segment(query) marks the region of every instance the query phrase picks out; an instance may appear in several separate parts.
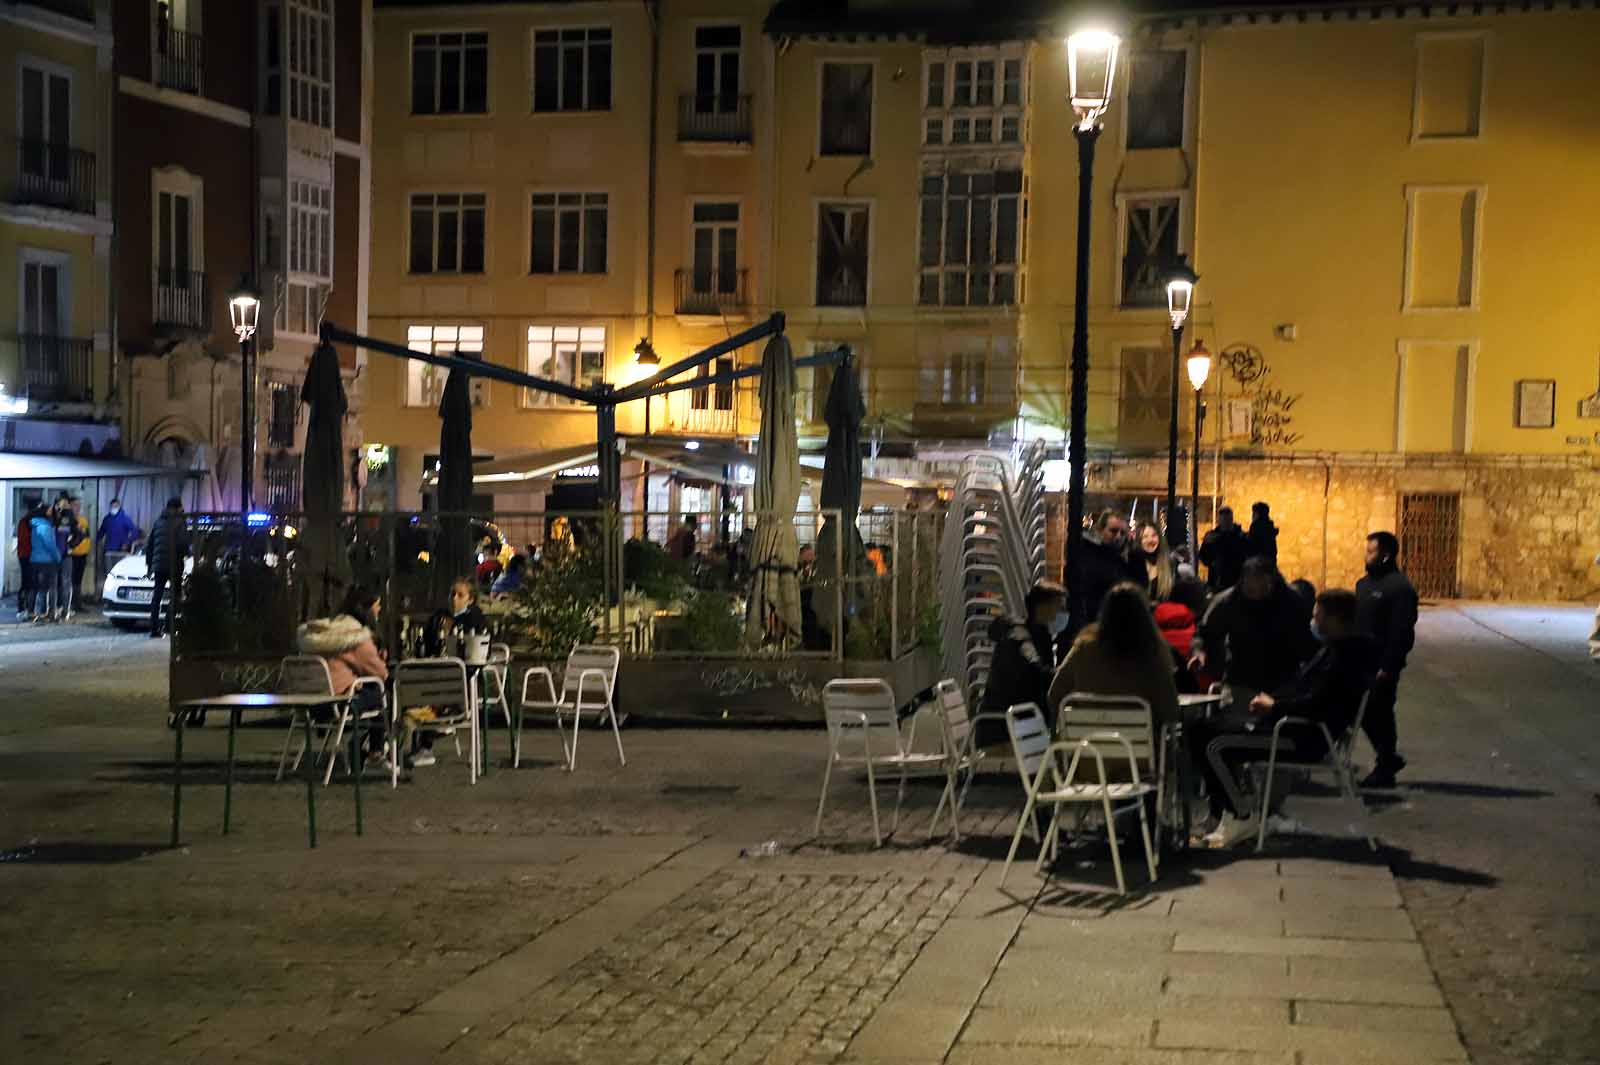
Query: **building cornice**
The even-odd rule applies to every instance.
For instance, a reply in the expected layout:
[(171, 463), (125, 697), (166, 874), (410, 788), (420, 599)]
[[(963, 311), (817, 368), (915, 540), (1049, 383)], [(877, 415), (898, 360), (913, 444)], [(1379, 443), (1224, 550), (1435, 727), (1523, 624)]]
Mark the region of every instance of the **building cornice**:
[(109, 218), (40, 205), (0, 203), (0, 220), (22, 225), (108, 238), (113, 232), (113, 225)]
[(123, 75), (117, 80), (120, 92), (156, 103), (187, 111), (241, 128), (250, 128), (252, 115), (244, 109), (225, 104), (202, 96), (156, 86), (146, 81)]
[(109, 28), (101, 29), (98, 24), (58, 13), (37, 5), (25, 3), (18, 3), (13, 1), (0, 6), (0, 23), (11, 23), (51, 34), (82, 44), (109, 49), (113, 46), (113, 36)]

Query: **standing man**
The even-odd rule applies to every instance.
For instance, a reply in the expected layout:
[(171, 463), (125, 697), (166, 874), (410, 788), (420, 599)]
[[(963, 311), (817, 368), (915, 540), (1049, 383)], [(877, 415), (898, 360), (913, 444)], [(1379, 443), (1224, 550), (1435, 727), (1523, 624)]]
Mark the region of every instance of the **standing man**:
[(1208, 588), (1214, 595), (1227, 590), (1238, 583), (1245, 561), (1249, 556), (1249, 545), (1244, 532), (1235, 522), (1232, 509), (1227, 506), (1218, 509), (1216, 526), (1205, 534), (1199, 550), (1198, 560), (1208, 566)]
[(46, 622), (52, 620), (54, 603), (59, 589), (62, 554), (58, 547), (50, 508), (40, 504), (35, 510), (30, 520), (30, 540), (31, 584), (35, 599), (34, 622)]
[(20, 585), (17, 602), (17, 618), (18, 622), (32, 620), (32, 591), (31, 530), (32, 512), (30, 508), (24, 508), (24, 512), (15, 529), (16, 551), (20, 573)]
[(81, 498), (74, 496), (69, 500), (67, 513), (71, 516), (73, 528), (69, 538), (68, 555), (64, 565), (70, 565), (70, 598), (65, 604), (69, 614), (80, 610), (82, 603), (82, 584), (92, 544), (88, 519), (82, 512)]
[(1264, 557), (1276, 565), (1278, 556), (1277, 538), (1278, 529), (1271, 519), (1269, 505), (1262, 500), (1252, 504), (1252, 520), (1247, 535), (1249, 555), (1253, 557)]
[(1083, 533), (1082, 568), (1084, 616), (1080, 619), (1068, 618), (1072, 637), (1098, 616), (1101, 605), (1111, 588), (1126, 581), (1131, 581), (1143, 587), (1150, 581), (1143, 560), (1129, 560), (1129, 525), (1116, 510), (1108, 509), (1099, 514), (1091, 530)]
[(181, 499), (175, 496), (169, 499), (163, 513), (154, 524), (145, 546), (147, 566), (153, 578), (150, 620), (151, 627), (150, 638), (160, 638), (164, 633), (162, 607), (163, 594), (170, 581), (183, 579), (183, 563), (188, 551)]
[(1412, 583), (1398, 567), (1399, 542), (1392, 531), (1371, 532), (1366, 542), (1366, 574), (1357, 584), (1360, 631), (1378, 641), (1378, 669), (1362, 725), (1377, 754), (1376, 766), (1362, 782), (1363, 788), (1393, 788), (1396, 783), (1396, 775), (1407, 763), (1397, 750), (1396, 696), (1399, 679), (1415, 641), (1415, 628), (1418, 612), (1418, 595)]
[(131, 551), (135, 543), (143, 537), (143, 531), (122, 508), (119, 499), (113, 498), (96, 534), (97, 573), (103, 577), (109, 570), (106, 557), (110, 554), (125, 554)]

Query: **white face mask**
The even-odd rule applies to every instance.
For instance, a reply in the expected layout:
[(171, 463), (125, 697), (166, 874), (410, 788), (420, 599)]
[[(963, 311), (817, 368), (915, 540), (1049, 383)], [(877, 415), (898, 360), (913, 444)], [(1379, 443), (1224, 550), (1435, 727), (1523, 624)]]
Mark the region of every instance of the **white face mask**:
[(115, 515), (119, 513), (121, 508), (116, 505), (112, 505), (109, 509), (110, 514)]

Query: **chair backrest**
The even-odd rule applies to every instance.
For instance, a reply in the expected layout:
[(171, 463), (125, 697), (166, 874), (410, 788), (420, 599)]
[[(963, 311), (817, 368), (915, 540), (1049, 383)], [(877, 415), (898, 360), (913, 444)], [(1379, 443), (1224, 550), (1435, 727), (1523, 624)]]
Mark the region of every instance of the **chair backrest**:
[(1006, 710), (1007, 729), (1011, 741), (1013, 754), (1025, 790), (1031, 787), (1032, 780), (1037, 773), (1051, 742), (1048, 725), (1040, 708), (1035, 703), (1014, 704)]
[[(1075, 743), (1090, 738), (1098, 733), (1118, 733), (1131, 745), (1142, 775), (1154, 773), (1158, 756), (1151, 708), (1144, 698), (1128, 695), (1108, 695), (1075, 691), (1062, 700), (1058, 722), (1058, 733), (1063, 741)], [(1126, 758), (1126, 752), (1119, 743), (1090, 740), (1104, 752)]]
[(394, 672), (394, 710), (397, 715), (406, 710), (426, 706), (438, 707), (449, 706), (464, 708), (470, 706), (465, 665), (459, 658), (436, 658), (410, 660), (399, 663)]
[(903, 753), (903, 742), (893, 689), (879, 678), (844, 678), (828, 681), (821, 696), (832, 749), (837, 753), (858, 754), (870, 749), (875, 756)]
[(507, 667), (511, 660), (511, 652), (508, 644), (502, 643), (493, 643), (490, 647), (488, 658), (488, 664), (499, 667)]
[(324, 659), (314, 655), (291, 655), (283, 658), (281, 662), (278, 689), (280, 693), (317, 695), (334, 694), (331, 674)]
[(1352, 757), (1355, 738), (1361, 733), (1365, 715), (1371, 694), (1370, 689), (1363, 692), (1356, 714), (1349, 729), (1341, 736), (1334, 736), (1335, 751), (1331, 752), (1341, 763), (1348, 765)]
[(971, 729), (969, 706), (960, 684), (955, 679), (944, 679), (935, 686), (935, 702), (940, 721), (945, 753), (949, 757), (958, 757), (966, 750)]
[[(620, 660), (620, 650), (613, 646), (580, 644), (574, 647), (567, 660), (562, 682), (563, 698), (578, 693), (581, 679), (586, 670), (597, 670), (603, 674), (605, 681), (605, 693), (608, 698), (614, 687)], [(593, 678), (587, 684), (586, 694), (595, 694)]]

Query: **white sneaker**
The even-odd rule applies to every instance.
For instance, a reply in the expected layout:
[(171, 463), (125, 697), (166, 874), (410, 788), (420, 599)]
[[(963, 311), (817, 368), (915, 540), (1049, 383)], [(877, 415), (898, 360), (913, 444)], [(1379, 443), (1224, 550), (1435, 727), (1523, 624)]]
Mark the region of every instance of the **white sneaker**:
[(1231, 847), (1240, 841), (1256, 834), (1257, 826), (1252, 818), (1240, 818), (1225, 811), (1216, 829), (1204, 838), (1206, 845), (1214, 849), (1225, 849)]
[(412, 767), (426, 767), (436, 765), (436, 758), (431, 750), (424, 749), (416, 753), (411, 760)]
[(1268, 817), (1266, 824), (1268, 835), (1294, 835), (1303, 834), (1306, 830), (1305, 826), (1294, 818), (1284, 815), (1273, 815)]

